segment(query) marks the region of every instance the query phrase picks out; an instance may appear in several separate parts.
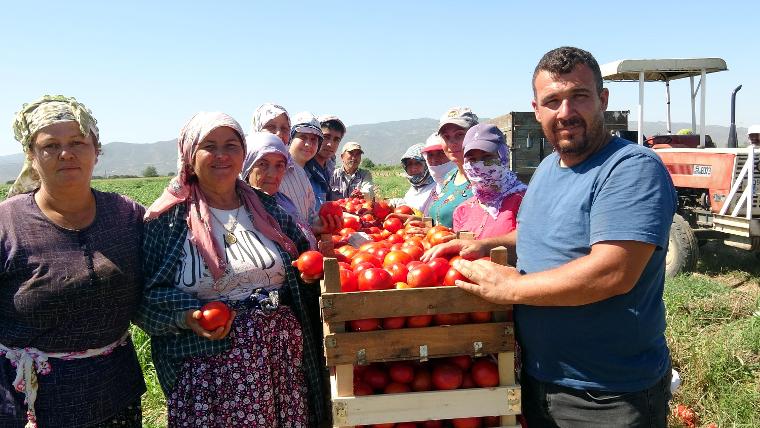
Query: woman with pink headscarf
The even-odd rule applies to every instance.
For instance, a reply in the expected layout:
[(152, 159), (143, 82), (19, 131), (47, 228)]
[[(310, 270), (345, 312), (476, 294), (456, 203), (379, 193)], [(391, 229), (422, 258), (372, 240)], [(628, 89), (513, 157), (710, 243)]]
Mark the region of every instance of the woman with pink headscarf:
[[(239, 124), (227, 114), (202, 112), (194, 116), (182, 129), (178, 141), (178, 174), (146, 213), (146, 236), (143, 250), (145, 274), (147, 282), (140, 318), (151, 337), (154, 363), (167, 400), (169, 426), (228, 427), (314, 426), (325, 419), (318, 346), (312, 341), (311, 322), (301, 296), (302, 288), (312, 286), (300, 283), (291, 261), (302, 251), (308, 249), (308, 243), (292, 219), (274, 201), (238, 178), (246, 151), (245, 137)], [(209, 332), (200, 325), (200, 307), (210, 301), (222, 301), (234, 310), (226, 325)]]

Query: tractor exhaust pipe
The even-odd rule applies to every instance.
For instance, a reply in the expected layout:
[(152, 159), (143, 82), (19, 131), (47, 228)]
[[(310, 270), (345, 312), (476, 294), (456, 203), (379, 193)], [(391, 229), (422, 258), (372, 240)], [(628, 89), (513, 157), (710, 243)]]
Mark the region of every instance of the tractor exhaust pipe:
[(736, 130), (735, 117), (735, 104), (737, 92), (742, 89), (742, 85), (737, 86), (732, 93), (731, 104), (731, 120), (730, 124), (729, 135), (727, 143), (727, 148), (738, 148), (738, 143)]

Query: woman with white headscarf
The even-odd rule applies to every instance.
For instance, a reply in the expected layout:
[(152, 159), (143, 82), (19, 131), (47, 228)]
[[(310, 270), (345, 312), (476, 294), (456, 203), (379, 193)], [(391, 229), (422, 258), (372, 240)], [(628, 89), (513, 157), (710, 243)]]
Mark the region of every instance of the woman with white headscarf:
[(130, 321), (135, 319), (142, 295), (141, 248), (143, 237), (142, 206), (123, 196), (91, 189), (92, 174), (101, 149), (97, 123), (91, 112), (74, 98), (49, 95), (22, 107), (13, 124), (14, 132), (26, 155), (26, 163), (8, 198), (0, 204), (0, 427), (69, 427), (142, 426), (140, 398), (146, 388), (129, 331)]
[(435, 193), (436, 183), (431, 175), (426, 162), (422, 154), (423, 144), (415, 144), (407, 149), (401, 158), (401, 162), (405, 172), (405, 176), (410, 183), (410, 187), (403, 198), (392, 200), (391, 204), (395, 206), (406, 205), (426, 215), (427, 211)]

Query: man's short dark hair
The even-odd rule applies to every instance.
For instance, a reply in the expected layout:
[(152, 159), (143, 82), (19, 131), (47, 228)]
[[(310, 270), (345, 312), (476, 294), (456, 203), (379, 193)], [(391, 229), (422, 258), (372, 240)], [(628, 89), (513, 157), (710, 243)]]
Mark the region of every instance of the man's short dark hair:
[(593, 73), (596, 83), (597, 93), (601, 93), (603, 88), (603, 81), (600, 68), (597, 62), (590, 52), (580, 49), (580, 48), (564, 46), (547, 52), (540, 60), (534, 71), (532, 82), (535, 97), (535, 80), (540, 71), (546, 71), (554, 75), (570, 74), (577, 65), (583, 64), (590, 68)]
[(336, 131), (340, 132), (344, 134), (346, 133), (346, 129), (339, 121), (335, 120), (329, 120), (321, 123), (321, 127), (323, 130), (328, 129), (326, 130)]

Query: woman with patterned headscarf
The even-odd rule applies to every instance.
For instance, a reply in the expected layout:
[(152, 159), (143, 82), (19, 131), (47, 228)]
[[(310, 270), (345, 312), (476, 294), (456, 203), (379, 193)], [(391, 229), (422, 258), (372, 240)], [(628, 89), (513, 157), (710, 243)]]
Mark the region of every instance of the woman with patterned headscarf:
[(144, 208), (124, 196), (96, 191), (90, 187), (92, 173), (100, 151), (98, 128), (90, 110), (73, 98), (61, 96), (46, 96), (23, 106), (13, 122), (14, 133), (27, 156), (24, 168), (11, 189), (11, 197), (0, 204), (0, 340), (0, 427), (51, 426), (70, 427), (141, 426), (140, 396), (146, 391), (141, 371), (128, 330), (130, 322), (135, 316), (142, 296), (141, 249)]
[(401, 162), (405, 172), (405, 176), (411, 185), (403, 198), (390, 201), (395, 206), (402, 205), (406, 205), (426, 215), (435, 193), (436, 183), (431, 175), (426, 162), (422, 154), (423, 144), (415, 144), (407, 149), (401, 159)]
[[(325, 419), (319, 346), (312, 340), (311, 323), (302, 298), (302, 288), (313, 286), (300, 283), (291, 262), (309, 244), (290, 216), (279, 207), (274, 199), (238, 179), (246, 151), (246, 141), (240, 125), (227, 114), (202, 112), (195, 115), (182, 129), (178, 141), (178, 174), (146, 212), (146, 237), (143, 252), (147, 281), (140, 318), (151, 337), (153, 357), (160, 383), (167, 397), (169, 426), (230, 427), (313, 426)], [(226, 325), (207, 331), (200, 325), (201, 307), (209, 301), (222, 301), (234, 310)]]
[(509, 156), (503, 133), (493, 124), (478, 124), (468, 130), (463, 141), (463, 151), (464, 157), (463, 168), (472, 188), (474, 196), (457, 207), (453, 215), (453, 230), (458, 231), (469, 231), (474, 233), (476, 239), (481, 239), (504, 235), (514, 230), (517, 226), (517, 214), (527, 187), (509, 167)]

